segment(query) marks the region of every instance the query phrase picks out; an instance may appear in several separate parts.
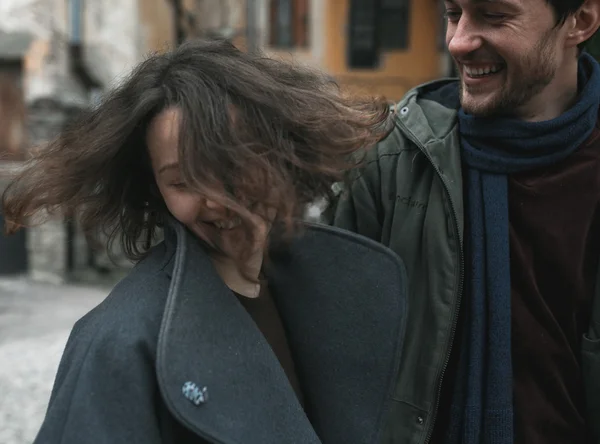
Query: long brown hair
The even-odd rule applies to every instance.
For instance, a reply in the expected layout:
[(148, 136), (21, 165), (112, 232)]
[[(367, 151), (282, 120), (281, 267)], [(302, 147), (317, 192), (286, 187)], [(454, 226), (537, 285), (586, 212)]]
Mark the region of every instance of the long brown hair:
[(132, 259), (140, 259), (149, 247), (144, 240), (153, 238), (167, 210), (157, 190), (146, 147), (146, 131), (151, 120), (164, 109), (174, 106), (182, 110), (178, 151), (183, 180), (194, 189), (203, 192), (217, 184), (225, 184), (230, 193), (225, 203), (242, 213), (248, 202), (262, 202), (276, 209), (278, 219), (290, 225), (307, 203), (318, 197), (328, 195), (331, 185), (343, 178), (344, 172), (357, 165), (355, 154), (360, 148), (371, 146), (387, 133), (390, 121), (388, 103), (382, 98), (359, 97), (343, 93), (329, 76), (316, 70), (241, 51), (225, 40), (198, 40), (184, 44), (168, 53), (152, 55), (139, 65), (123, 83), (106, 96), (100, 105), (81, 114), (54, 140), (36, 152), (3, 193), (3, 210), (9, 234), (28, 223), (31, 217), (42, 214), (76, 215), (89, 236), (103, 231), (111, 241), (120, 236), (124, 252)]

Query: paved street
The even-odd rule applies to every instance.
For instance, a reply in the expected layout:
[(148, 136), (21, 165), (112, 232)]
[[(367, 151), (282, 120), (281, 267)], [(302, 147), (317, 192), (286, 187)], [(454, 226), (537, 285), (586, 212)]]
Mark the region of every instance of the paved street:
[(29, 444), (33, 441), (44, 415), (59, 360), (69, 333), (74, 322), (101, 301), (107, 294), (108, 290), (81, 286), (62, 286), (35, 284), (23, 279), (12, 279), (0, 278), (0, 444)]

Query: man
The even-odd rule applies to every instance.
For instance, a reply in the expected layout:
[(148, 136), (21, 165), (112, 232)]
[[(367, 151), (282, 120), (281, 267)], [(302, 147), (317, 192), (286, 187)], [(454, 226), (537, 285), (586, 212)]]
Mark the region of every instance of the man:
[(395, 131), (368, 153), (364, 167), (338, 200), (333, 223), (375, 239), (397, 252), (405, 262), (409, 278), (409, 324), (385, 442), (404, 444), (439, 443), (480, 443), (557, 444), (600, 443), (600, 290), (598, 280), (600, 245), (600, 129), (597, 122), (600, 103), (600, 66), (579, 48), (600, 26), (600, 0), (449, 0), (445, 2), (448, 20), (447, 45), (460, 73), (459, 81), (438, 81), (415, 88), (396, 106)]

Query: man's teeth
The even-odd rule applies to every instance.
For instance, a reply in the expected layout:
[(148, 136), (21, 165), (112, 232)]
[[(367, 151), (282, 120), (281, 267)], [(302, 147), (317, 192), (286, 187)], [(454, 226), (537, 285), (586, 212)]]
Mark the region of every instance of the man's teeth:
[(236, 217), (231, 219), (226, 220), (214, 221), (213, 224), (219, 229), (225, 229), (227, 230), (232, 229), (236, 227), (241, 224), (241, 219), (240, 217)]
[(466, 66), (464, 67), (467, 74), (472, 77), (482, 76), (497, 73), (502, 69), (502, 65), (492, 65), (484, 67), (478, 68)]

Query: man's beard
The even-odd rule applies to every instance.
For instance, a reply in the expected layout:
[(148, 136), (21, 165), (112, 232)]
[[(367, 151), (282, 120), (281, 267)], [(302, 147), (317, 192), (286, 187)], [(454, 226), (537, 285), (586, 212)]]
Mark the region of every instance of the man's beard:
[(460, 82), (460, 96), (464, 111), (469, 114), (485, 117), (496, 116), (509, 116), (514, 115), (516, 110), (527, 104), (530, 100), (543, 91), (554, 79), (557, 70), (553, 50), (552, 39), (555, 29), (551, 29), (538, 43), (531, 51), (509, 67), (507, 63), (504, 69), (509, 76), (507, 81), (491, 99), (479, 104), (474, 100), (464, 100), (465, 94), (463, 82)]

